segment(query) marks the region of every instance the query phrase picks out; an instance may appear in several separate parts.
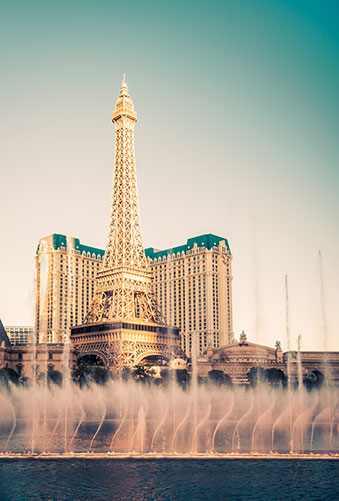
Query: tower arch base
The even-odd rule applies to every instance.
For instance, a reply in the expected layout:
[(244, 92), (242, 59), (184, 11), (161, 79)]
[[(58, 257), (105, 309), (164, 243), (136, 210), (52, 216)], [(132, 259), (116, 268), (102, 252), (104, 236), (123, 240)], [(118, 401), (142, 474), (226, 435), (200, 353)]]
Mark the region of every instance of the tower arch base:
[(152, 323), (144, 323), (108, 322), (104, 323), (90, 324), (72, 328), (71, 337), (72, 346), (78, 359), (85, 356), (94, 354), (104, 360), (106, 368), (112, 372), (118, 374), (125, 368), (132, 368), (151, 357), (157, 357), (167, 361), (176, 358), (186, 358), (180, 347), (179, 329), (174, 327), (170, 327)]

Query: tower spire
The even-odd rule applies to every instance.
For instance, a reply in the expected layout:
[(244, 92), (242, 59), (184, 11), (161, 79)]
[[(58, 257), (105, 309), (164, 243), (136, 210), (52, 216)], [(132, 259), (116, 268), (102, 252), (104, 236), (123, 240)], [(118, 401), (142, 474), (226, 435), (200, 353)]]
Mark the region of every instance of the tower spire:
[(120, 93), (119, 97), (129, 97), (129, 92), (127, 84), (125, 78), (125, 73), (123, 73), (123, 79), (121, 85)]
[(115, 110), (112, 115), (112, 121), (114, 122), (123, 116), (130, 118), (132, 120), (137, 121), (137, 115), (134, 109), (134, 105), (132, 100), (130, 96), (129, 90), (125, 78), (125, 74), (124, 72), (118, 99), (117, 99), (115, 106)]

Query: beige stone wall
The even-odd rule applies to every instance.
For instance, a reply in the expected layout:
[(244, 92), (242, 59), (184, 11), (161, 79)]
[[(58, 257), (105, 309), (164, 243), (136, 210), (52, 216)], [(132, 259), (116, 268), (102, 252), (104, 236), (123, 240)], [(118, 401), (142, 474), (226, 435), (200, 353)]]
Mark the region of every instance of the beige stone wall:
[[(207, 377), (209, 371), (214, 370), (220, 370), (229, 375), (235, 384), (248, 384), (248, 379), (247, 375), (252, 367), (260, 367), (264, 369), (274, 368), (282, 370), (287, 377), (288, 375), (287, 360), (287, 353), (283, 354), (280, 348), (273, 348), (248, 342), (246, 339), (242, 342), (217, 348), (208, 348), (201, 359), (197, 362), (197, 371), (200, 377)], [(300, 352), (301, 369), (301, 373), (303, 377), (315, 370), (319, 370), (326, 377), (335, 384), (339, 384), (339, 352)], [(292, 381), (297, 380), (298, 376), (298, 364), (297, 355), (295, 352), (290, 360), (289, 374)]]
[[(34, 347), (33, 345), (25, 345), (27, 346), (0, 347), (0, 368), (8, 367), (17, 371), (20, 376), (32, 378), (34, 369), (36, 372), (37, 376), (51, 369), (58, 371), (63, 373), (67, 359), (67, 355), (65, 354), (63, 345), (42, 345)], [(70, 352), (69, 357), (69, 366), (71, 369), (76, 360), (72, 351)]]

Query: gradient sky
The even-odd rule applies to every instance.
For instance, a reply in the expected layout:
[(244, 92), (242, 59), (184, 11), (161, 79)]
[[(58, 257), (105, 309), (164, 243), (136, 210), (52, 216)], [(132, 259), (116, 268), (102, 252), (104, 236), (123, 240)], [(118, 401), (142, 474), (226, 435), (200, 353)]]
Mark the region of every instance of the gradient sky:
[[(227, 237), (233, 254), (234, 328), (237, 338), (243, 328), (250, 340), (272, 345), (279, 338), (286, 350), (284, 276), (288, 275), (292, 347), (301, 333), (304, 349), (322, 349), (326, 329), (329, 348), (339, 350), (339, 255), (338, 80), (339, 3), (335, 0), (299, 0), (148, 1), (0, 1), (1, 77), (0, 81), (1, 123), (0, 316), (5, 325), (33, 324), (34, 300), (34, 255), (39, 239), (54, 232), (79, 237), (82, 243), (104, 248), (109, 219), (115, 132), (110, 120), (124, 71), (139, 119), (136, 129), (136, 153), (140, 207), (145, 247), (166, 248), (184, 243), (187, 238), (208, 232)], [(321, 249), (324, 284), (324, 313), (320, 292), (319, 253)]]

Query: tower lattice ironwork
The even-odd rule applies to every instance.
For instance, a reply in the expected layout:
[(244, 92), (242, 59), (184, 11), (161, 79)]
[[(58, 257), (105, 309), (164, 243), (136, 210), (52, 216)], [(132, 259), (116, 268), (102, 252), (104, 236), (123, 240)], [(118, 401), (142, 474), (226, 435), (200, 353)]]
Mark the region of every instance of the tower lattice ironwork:
[(85, 323), (91, 323), (109, 319), (114, 320), (129, 320), (140, 319), (165, 324), (158, 307), (152, 284), (152, 275), (144, 251), (139, 212), (134, 145), (134, 128), (137, 118), (124, 76), (119, 96), (111, 119), (115, 125), (116, 146), (115, 151), (115, 164), (112, 193), (111, 214), (106, 250), (101, 269), (97, 276), (96, 294)]
[(134, 147), (134, 128), (137, 117), (124, 76), (119, 95), (112, 117), (115, 128), (115, 161), (109, 229), (106, 249), (101, 268), (97, 275), (97, 280), (95, 296), (83, 325), (71, 328), (71, 344), (80, 357), (87, 354), (99, 355), (113, 371), (126, 366), (131, 367), (147, 357), (163, 357), (167, 359), (183, 355), (179, 346), (179, 329), (166, 326), (158, 306), (152, 283), (152, 274), (144, 251), (139, 212)]

